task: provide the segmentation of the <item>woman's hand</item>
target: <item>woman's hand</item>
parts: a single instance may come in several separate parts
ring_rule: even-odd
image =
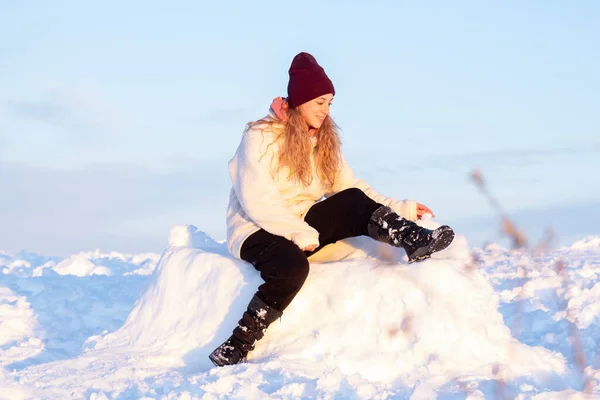
[[[433,216],[431,217],[435,217],[435,214],[427,207],[419,203],[417,203],[417,218],[420,219],[421,219],[424,214],[429,213]]]
[[[316,243],[311,245],[307,246],[301,249],[303,251],[311,252],[315,250],[317,247]]]

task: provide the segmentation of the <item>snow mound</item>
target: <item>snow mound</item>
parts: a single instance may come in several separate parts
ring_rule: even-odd
[[[117,252],[103,253],[98,250],[90,252],[81,252],[62,259],[55,257],[46,257],[31,253],[22,252],[14,255],[3,252],[0,256],[0,271],[5,275],[11,275],[23,277],[40,277],[52,271],[59,275],[70,275],[80,277],[96,275],[111,276],[142,275],[150,275],[154,269],[160,257],[158,253],[128,254],[122,254]]]
[[[570,246],[571,249],[576,250],[600,250],[600,236],[589,236],[581,240],[577,241]]]
[[[42,351],[44,347],[41,340],[35,336],[34,331],[37,324],[37,320],[32,309],[31,305],[24,296],[18,296],[13,291],[8,288],[0,286],[0,367],[37,355]]]
[[[95,264],[88,258],[81,254],[77,254],[69,257],[57,264],[53,269],[60,275],[73,275],[81,277],[91,275],[104,275],[111,276],[111,270],[104,266]]]
[[[566,316],[570,321],[575,323],[579,329],[585,329],[592,325],[592,324],[599,325],[600,321],[600,282],[593,285],[590,289],[586,288],[572,288],[564,297],[568,299]],[[565,313],[561,313],[559,315],[561,316]]]
[[[450,248],[421,263],[409,265],[403,262],[383,262],[374,258],[325,263],[311,262],[311,271],[303,288],[279,321],[275,322],[250,356],[248,363],[262,365],[294,365],[295,371],[312,378],[333,373],[357,377],[368,382],[390,385],[420,385],[424,391],[440,387],[460,377],[491,379],[500,371],[505,379],[526,376],[533,379],[543,379],[565,369],[565,358],[541,347],[531,347],[514,340],[498,309],[499,299],[490,283],[477,271],[468,271],[464,268],[471,261],[465,237],[458,236]],[[184,367],[205,371],[213,368],[207,356],[214,348],[228,337],[262,280],[251,265],[223,255],[195,248],[207,244],[200,232],[179,228],[171,232],[171,246],[163,254],[147,291],[138,301],[122,327],[116,332],[94,338],[88,343],[90,352],[119,348],[142,352],[145,356],[139,358],[139,366]]]

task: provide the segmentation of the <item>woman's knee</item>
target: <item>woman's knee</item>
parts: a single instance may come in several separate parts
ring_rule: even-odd
[[[350,213],[360,215],[371,214],[382,205],[378,203],[365,194],[361,189],[355,188],[350,188],[338,193],[340,204],[339,208],[343,210],[348,210]]]
[[[309,272],[309,263],[307,258],[303,251],[298,248],[293,242],[282,238],[272,243],[259,259],[255,266],[260,271],[263,278],[266,281],[273,279],[289,281],[298,281],[300,284],[304,282]]]
[[[356,188],[349,188],[337,193],[341,196],[342,196],[350,202],[361,201],[365,200],[365,198],[369,199],[367,195],[360,189]]]
[[[339,199],[344,206],[350,207],[355,210],[358,210],[364,208],[375,209],[380,205],[364,193],[361,189],[355,188],[349,188],[340,192],[335,196],[340,196]]]
[[[280,262],[278,277],[295,281],[296,282],[301,285],[306,279],[309,273],[309,262],[305,254],[299,249],[297,251],[291,252],[279,260]]]

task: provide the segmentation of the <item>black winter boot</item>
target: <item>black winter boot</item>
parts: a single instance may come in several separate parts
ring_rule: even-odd
[[[254,349],[254,344],[263,337],[268,326],[277,319],[281,317],[282,312],[268,305],[255,294],[251,300],[238,325],[233,331],[233,335],[211,353],[209,357],[215,366],[233,365],[242,362],[246,359],[248,353]]]
[[[401,247],[405,249],[410,263],[423,260],[430,257],[432,253],[442,250],[449,246],[454,237],[454,231],[448,226],[444,225],[434,230],[430,230],[422,227],[398,215],[390,207],[382,206],[373,213],[368,224],[368,232],[371,237],[375,239],[389,244],[396,247]]]

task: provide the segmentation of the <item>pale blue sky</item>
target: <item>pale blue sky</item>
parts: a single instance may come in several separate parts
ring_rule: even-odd
[[[490,209],[466,177],[473,168],[481,168],[500,201],[510,213],[531,209],[600,211],[600,192],[597,175],[600,170],[600,2],[584,1],[427,2],[383,1],[374,2],[322,1],[287,2],[119,1],[88,2],[74,1],[4,1],[0,7],[0,247],[13,252],[22,249],[60,255],[80,250],[160,251],[167,241],[169,227],[183,223],[196,225],[218,239],[225,238],[224,214],[230,185],[226,165],[235,150],[245,123],[265,115],[272,97],[285,94],[288,66],[296,52],[307,51],[316,56],[335,84],[337,95],[331,112],[343,131],[344,151],[358,174],[387,196],[416,199],[435,210],[440,221],[452,223],[475,242],[475,228],[465,222],[489,216]],[[600,233],[593,227],[570,234]]]

